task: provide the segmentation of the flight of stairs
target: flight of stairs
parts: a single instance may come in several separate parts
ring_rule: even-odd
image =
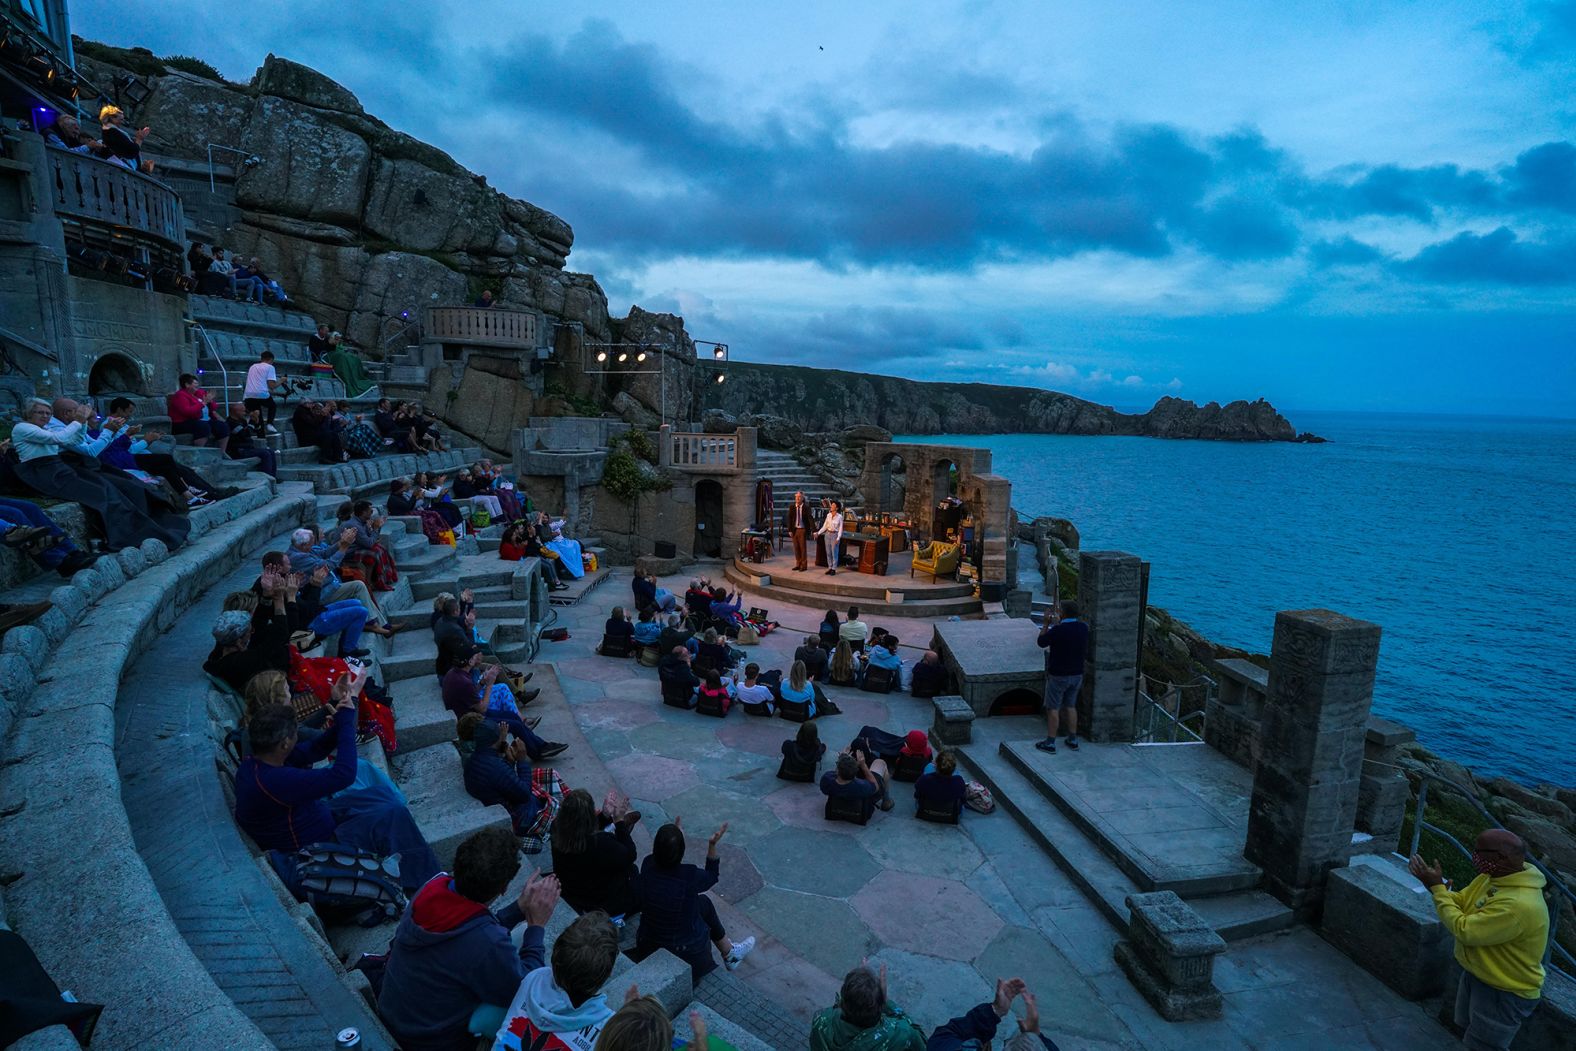
[[[791,504],[796,491],[803,491],[808,502],[815,506],[824,498],[841,499],[841,494],[788,454],[772,450],[758,449],[756,455],[756,480],[770,480],[773,484],[775,520],[780,522]]]

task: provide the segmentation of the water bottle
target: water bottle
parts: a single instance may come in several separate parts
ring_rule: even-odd
[[[358,1029],[351,1027],[346,1027],[339,1031],[336,1038],[335,1047],[336,1051],[359,1051],[362,1045],[361,1036]]]

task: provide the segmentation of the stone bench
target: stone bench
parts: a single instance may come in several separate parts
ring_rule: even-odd
[[[934,717],[932,733],[938,744],[949,747],[971,743],[972,738],[972,723],[975,717],[974,709],[959,695],[944,695],[932,698]]]
[[[1222,998],[1212,979],[1214,957],[1225,951],[1226,943],[1193,908],[1171,891],[1130,895],[1125,899],[1130,911],[1128,938],[1115,943],[1113,956],[1132,982],[1163,1017],[1171,1021],[1216,1018],[1222,1013]]]

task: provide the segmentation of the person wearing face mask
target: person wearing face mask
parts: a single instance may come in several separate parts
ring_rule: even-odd
[[[1454,1021],[1464,1030],[1463,1043],[1473,1051],[1505,1051],[1540,1000],[1545,977],[1543,962],[1549,931],[1548,908],[1542,894],[1546,881],[1542,872],[1526,862],[1524,841],[1508,830],[1493,827],[1478,835],[1471,858],[1478,876],[1461,891],[1452,891],[1444,881],[1438,861],[1430,865],[1419,855],[1413,855],[1408,869],[1431,894],[1441,922],[1456,941],[1455,958],[1463,969],[1455,1000]]]

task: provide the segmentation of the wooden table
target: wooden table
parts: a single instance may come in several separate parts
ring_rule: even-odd
[[[886,575],[888,566],[890,546],[887,536],[873,533],[845,533],[842,539],[843,550],[848,551],[854,548],[858,550],[857,570],[862,573],[874,575]],[[828,566],[825,535],[816,536],[816,566],[821,567]]]

